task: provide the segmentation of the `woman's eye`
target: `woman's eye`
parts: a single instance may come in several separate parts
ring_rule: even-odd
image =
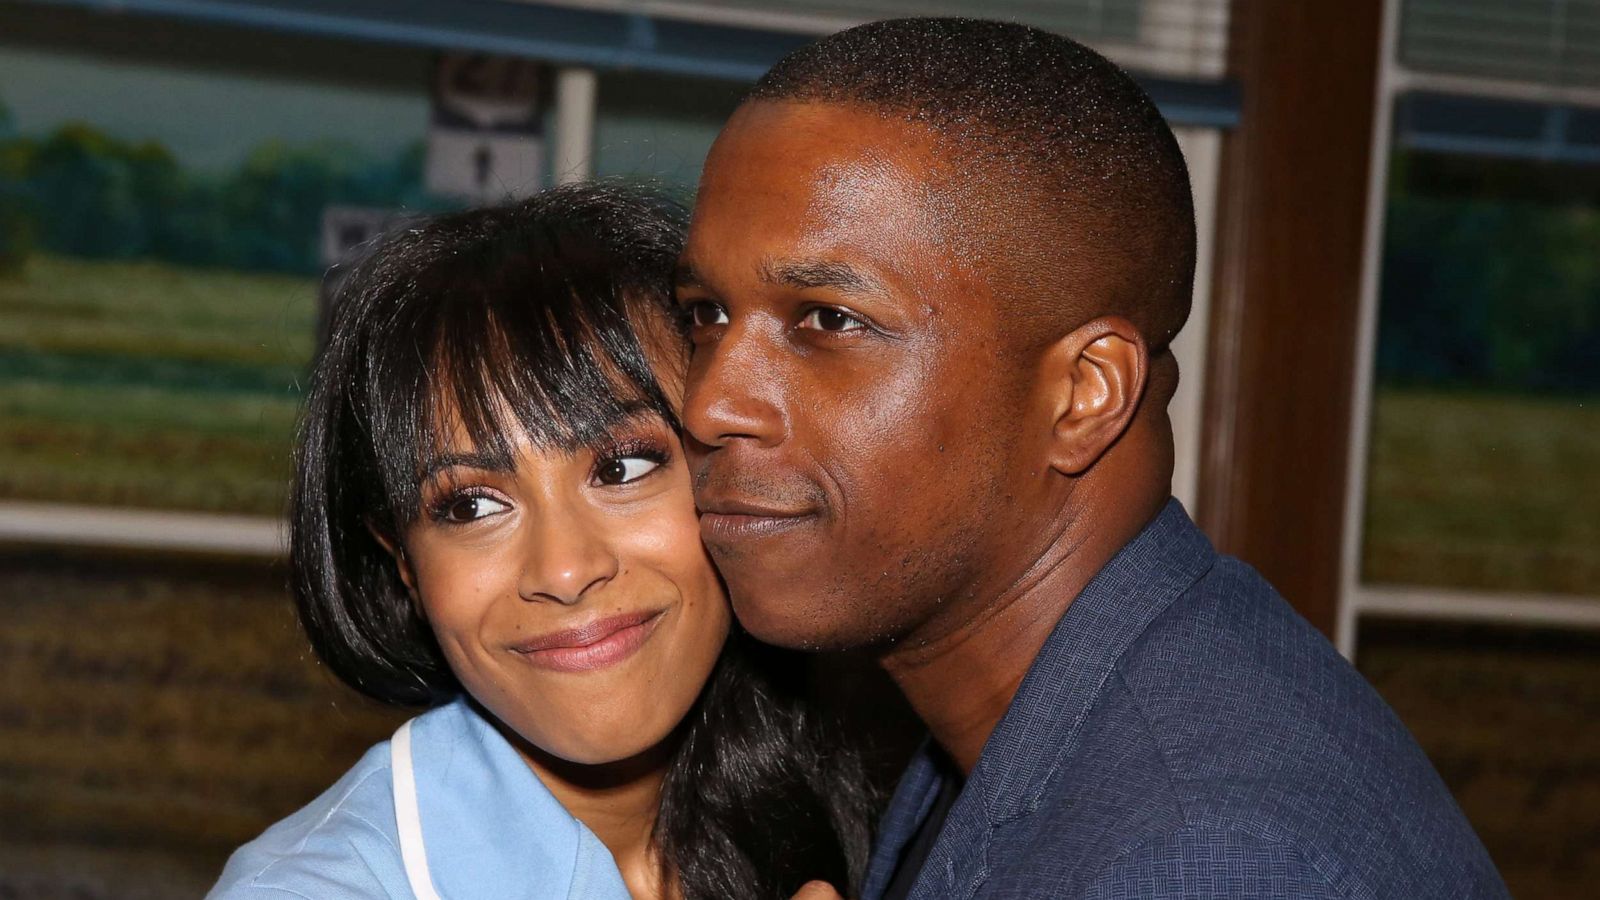
[[[833,333],[847,332],[862,329],[866,324],[856,317],[837,309],[829,307],[819,307],[809,311],[799,325],[804,328]]]
[[[636,480],[650,473],[661,465],[659,461],[643,457],[631,456],[629,457],[616,457],[602,461],[594,476],[595,482],[601,485],[612,486],[625,484]]]
[[[450,522],[461,523],[473,521],[504,511],[508,508],[507,504],[486,496],[462,496],[451,501],[444,509],[442,518]]]
[[[691,322],[696,327],[708,327],[727,324],[728,320],[727,314],[719,305],[706,301],[697,301],[690,304],[688,311]]]

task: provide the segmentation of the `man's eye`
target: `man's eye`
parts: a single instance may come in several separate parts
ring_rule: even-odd
[[[865,327],[865,323],[856,317],[837,309],[829,307],[819,307],[811,310],[800,323],[801,327],[827,332],[837,333],[858,330]]]
[[[629,483],[643,477],[662,465],[658,460],[635,456],[628,457],[617,457],[602,461],[595,471],[594,481],[600,485],[613,486]]]
[[[706,301],[697,301],[690,304],[688,311],[691,322],[696,327],[708,327],[727,324],[728,320],[727,314],[719,305]]]
[[[505,511],[510,507],[506,504],[487,496],[477,495],[461,496],[449,501],[441,512],[440,518],[452,523],[463,523],[473,521]]]

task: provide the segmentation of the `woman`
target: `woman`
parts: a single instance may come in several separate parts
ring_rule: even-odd
[[[235,853],[212,897],[259,897],[787,898],[810,878],[852,884],[865,854],[867,796],[856,758],[826,742],[800,701],[795,665],[740,634],[702,546],[674,416],[687,352],[673,317],[667,279],[682,244],[682,215],[668,205],[614,186],[556,189],[518,205],[443,217],[392,238],[357,268],[342,291],[329,342],[317,365],[300,437],[291,521],[291,561],[300,616],[317,654],[344,682],[386,703],[432,707],[371,751],[328,792]]]

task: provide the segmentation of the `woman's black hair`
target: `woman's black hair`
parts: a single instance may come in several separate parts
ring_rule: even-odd
[[[511,459],[514,435],[525,435],[535,446],[570,450],[598,444],[624,419],[652,413],[677,428],[675,414],[653,371],[646,347],[687,351],[671,310],[670,276],[683,244],[685,216],[680,208],[648,193],[616,185],[590,184],[553,189],[517,204],[441,216],[403,230],[374,248],[340,287],[328,338],[315,367],[299,436],[290,514],[290,569],[299,616],[316,653],[338,677],[367,696],[399,706],[430,707],[459,696],[463,690],[401,581],[393,559],[374,533],[395,537],[420,513],[419,464],[439,447],[442,408],[451,408],[476,451]],[[858,757],[808,709],[800,659],[756,643],[736,627],[684,726],[665,778],[656,835],[664,866],[687,898],[788,898],[806,881],[817,877],[853,889],[864,867],[872,794]]]

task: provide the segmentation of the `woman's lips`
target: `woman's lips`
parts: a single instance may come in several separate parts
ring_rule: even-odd
[[[552,671],[565,672],[593,671],[619,663],[634,654],[648,639],[664,613],[663,609],[614,616],[577,627],[530,638],[513,645],[511,649],[533,665]]]

